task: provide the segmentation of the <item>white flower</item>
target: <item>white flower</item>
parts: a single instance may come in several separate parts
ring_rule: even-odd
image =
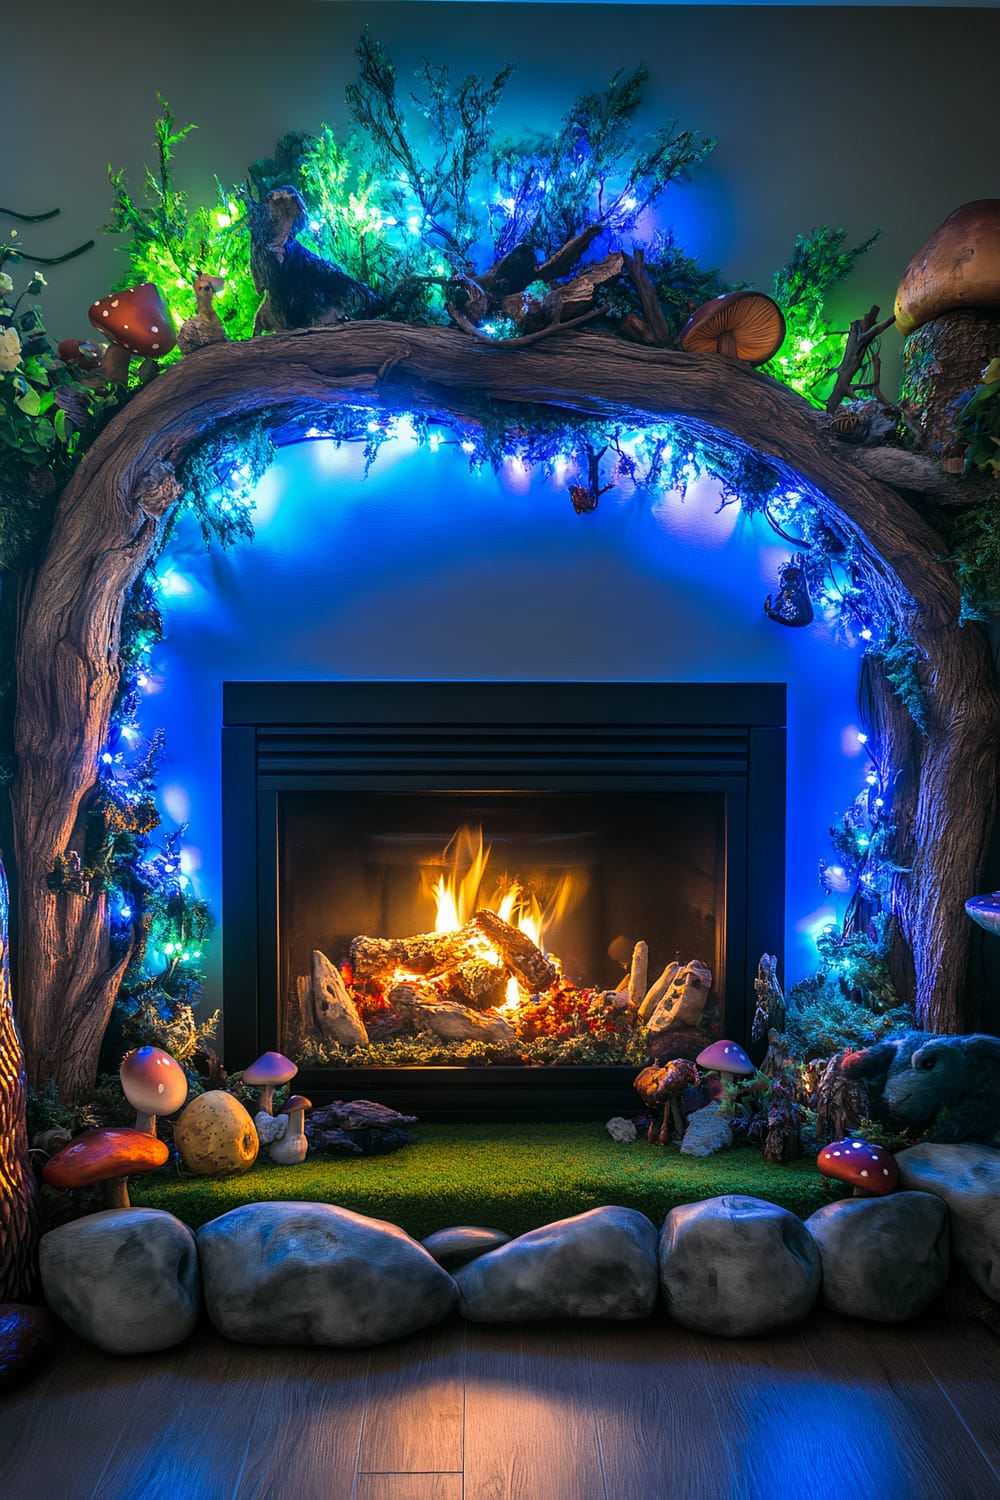
[[[21,357],[21,342],[16,330],[12,328],[0,329],[0,371],[10,372],[16,369],[20,363]]]
[[[6,296],[13,291],[14,284],[11,278],[8,274],[0,272],[0,295]]]

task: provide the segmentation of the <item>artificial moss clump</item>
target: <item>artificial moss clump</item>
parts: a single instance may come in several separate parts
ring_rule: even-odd
[[[631,1145],[616,1145],[599,1122],[542,1124],[425,1125],[414,1128],[416,1144],[386,1157],[337,1159],[312,1157],[299,1166],[279,1167],[263,1159],[247,1172],[218,1179],[188,1177],[170,1168],[131,1181],[132,1204],[168,1210],[194,1229],[241,1204],[259,1201],[325,1201],[398,1224],[417,1239],[451,1224],[482,1224],[516,1234],[601,1205],[615,1204],[639,1209],[658,1224],[671,1207],[727,1193],[744,1193],[776,1203],[803,1218],[844,1191],[819,1176],[812,1157],[788,1166],[771,1166],[754,1148],[740,1147],[707,1160],[681,1156],[677,1147],[651,1147],[641,1138]]]

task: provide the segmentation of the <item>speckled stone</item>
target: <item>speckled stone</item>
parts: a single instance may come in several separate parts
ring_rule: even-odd
[[[896,1157],[901,1187],[930,1193],[943,1200],[950,1212],[951,1249],[954,1257],[968,1272],[979,1289],[994,1301],[1000,1303],[1000,1148],[972,1143],[954,1144],[926,1143],[899,1152]]]
[[[418,1242],[394,1225],[323,1203],[272,1202],[241,1206],[197,1230],[207,1308],[212,1321],[223,1335],[238,1342],[288,1346],[312,1345],[357,1347],[378,1344],[424,1328],[447,1316],[454,1308],[458,1292],[451,1277]]]
[[[6,1302],[0,1305],[0,1392],[11,1390],[26,1378],[50,1356],[56,1344],[57,1321],[46,1307]]]
[[[559,1317],[631,1320],[650,1315],[657,1299],[656,1228],[643,1214],[631,1209],[612,1206],[597,1208],[534,1230],[481,1257],[456,1272],[462,1315],[476,1322],[502,1322]]]
[[[50,1231],[40,1241],[40,1271],[44,1294],[53,1311],[80,1337],[109,1353],[147,1353],[176,1346],[194,1330],[200,1311],[200,1275],[194,1237],[186,1225],[169,1213],[148,1208],[111,1209],[80,1218]]]
[[[510,1242],[511,1236],[500,1230],[474,1226],[456,1226],[436,1231],[421,1241],[424,1247],[442,1267],[451,1270],[466,1264],[482,1255]]]
[[[760,1335],[793,1324],[808,1314],[818,1296],[821,1278],[819,1249],[803,1223],[793,1214],[764,1200],[742,1195],[726,1195],[674,1208],[666,1217],[660,1241],[660,1277],[668,1313],[675,1322],[697,1331],[732,1337]]]
[[[905,1321],[923,1311],[945,1287],[949,1272],[948,1211],[942,1200],[927,1193],[906,1191],[875,1198],[852,1198],[824,1205],[805,1221],[820,1251],[823,1275],[821,1296],[824,1305],[843,1315],[890,1323]]]

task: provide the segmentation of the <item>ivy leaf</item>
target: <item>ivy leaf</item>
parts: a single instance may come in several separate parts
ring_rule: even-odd
[[[42,400],[40,394],[30,387],[26,392],[15,398],[16,405],[27,415],[33,417],[39,415],[42,409]]]

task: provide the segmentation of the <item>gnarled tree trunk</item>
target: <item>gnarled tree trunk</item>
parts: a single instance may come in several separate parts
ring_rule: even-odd
[[[35,1182],[30,1163],[25,1121],[26,1075],[24,1056],[14,1019],[10,980],[8,937],[8,894],[4,870],[0,864],[0,1303],[24,1301],[32,1295],[35,1280],[37,1245],[37,1226],[35,1210]]]
[[[206,347],[162,374],[108,425],[62,496],[48,552],[26,598],[18,649],[17,775],[12,789],[20,880],[21,1017],[32,1079],[54,1076],[68,1095],[90,1082],[121,967],[110,958],[104,900],[50,893],[45,882],[56,855],[82,846],[82,828],[113,701],[122,600],[155,541],[157,522],[140,509],[143,481],[163,462],[177,464],[218,425],[265,412],[276,429],[294,415],[344,401],[477,422],[483,397],[509,406],[513,428],[522,402],[628,422],[674,417],[707,436],[715,429],[774,460],[841,536],[853,542],[870,586],[919,648],[933,723],[920,753],[920,780],[914,812],[915,863],[906,899],[905,926],[912,939],[918,1016],[930,1030],[960,1030],[969,934],[963,899],[974,892],[995,808],[1000,742],[1000,696],[984,639],[976,627],[959,628],[959,597],[939,538],[898,492],[866,475],[824,430],[815,412],[793,392],[730,358],[655,350],[597,334],[569,333],[530,347],[506,348],[471,340],[453,330],[369,322]]]

